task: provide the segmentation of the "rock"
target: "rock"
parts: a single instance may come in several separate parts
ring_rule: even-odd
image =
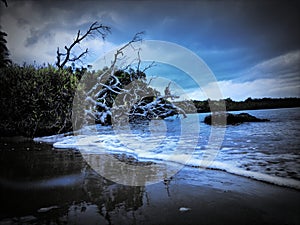
[[[213,122],[212,121],[212,115],[206,116],[204,120],[204,123],[211,125],[237,125],[246,122],[267,122],[271,120],[265,119],[261,119],[251,115],[247,113],[234,114],[228,113],[220,113],[214,115]]]

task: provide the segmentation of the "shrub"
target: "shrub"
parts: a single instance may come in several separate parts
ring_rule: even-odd
[[[0,106],[0,128],[1,134],[6,136],[15,135],[35,136],[46,135],[71,130],[71,117],[73,97],[80,77],[81,77],[80,71],[74,73],[68,68],[60,70],[50,65],[38,67],[31,65],[13,65],[0,69],[0,95],[1,99]]]

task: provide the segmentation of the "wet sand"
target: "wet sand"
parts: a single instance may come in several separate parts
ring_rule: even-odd
[[[201,171],[195,168],[184,168],[169,180],[142,187],[134,187],[117,184],[95,173],[86,163],[78,151],[70,150],[56,150],[48,145],[25,142],[23,143],[0,143],[0,165],[1,169],[0,190],[1,209],[0,214],[0,224],[123,224],[151,224],[155,225],[164,224],[276,224],[300,224],[300,191],[281,187],[214,170],[207,170]]]
[[[163,184],[158,184],[147,187],[147,191],[150,201],[150,205],[145,207],[150,223],[144,224],[300,224],[300,191],[293,190],[272,185],[225,173],[221,171],[214,171],[208,170],[199,172],[198,181],[195,176],[195,172],[191,172],[191,169],[185,168],[177,174],[173,181],[170,183],[168,193]],[[178,211],[181,207],[190,208],[189,211],[182,212]],[[193,178],[188,178],[189,174],[193,174]]]

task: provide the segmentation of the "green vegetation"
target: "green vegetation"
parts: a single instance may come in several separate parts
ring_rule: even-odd
[[[34,136],[47,135],[70,130],[71,126],[71,114],[73,97],[80,77],[82,76],[84,69],[73,72],[70,68],[60,70],[50,65],[41,67],[35,67],[31,65],[12,65],[0,69],[0,94],[1,98],[0,105],[0,130],[2,135],[15,135]]]

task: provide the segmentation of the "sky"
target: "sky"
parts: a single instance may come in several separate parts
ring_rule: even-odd
[[[104,41],[100,38],[90,38],[82,42],[81,49],[89,48],[90,54],[85,58],[84,63],[89,64],[121,44],[127,42],[138,32],[144,31],[144,40],[155,40],[173,43],[183,47],[192,52],[203,61],[215,76],[215,80],[199,86],[186,79],[188,75],[183,71],[169,67],[157,67],[155,73],[160,68],[162,74],[168,74],[167,68],[174,69],[168,79],[174,80],[174,88],[181,83],[186,83],[185,90],[190,98],[203,100],[209,96],[202,93],[217,85],[220,89],[223,97],[235,100],[243,100],[249,97],[255,98],[272,97],[300,97],[300,13],[300,5],[299,1],[262,0],[258,1],[228,0],[199,0],[173,1],[169,0],[155,1],[104,1],[67,1],[37,1],[7,0],[8,4],[7,9],[1,1],[0,21],[1,27],[8,35],[6,39],[11,58],[16,63],[40,64],[47,63],[54,64],[56,59],[56,50],[70,44],[79,30],[85,31],[94,20],[111,27],[111,32]],[[177,54],[169,52],[165,54]]]

